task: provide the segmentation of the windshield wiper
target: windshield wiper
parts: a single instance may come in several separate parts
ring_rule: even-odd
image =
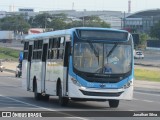
[[[98,64],[99,62],[99,52],[96,51],[95,47],[94,47],[92,42],[88,40],[87,41],[89,44],[91,48],[94,52],[94,53],[98,60]]]
[[[110,56],[117,46],[118,44],[117,43],[115,44],[114,45],[107,55],[107,58]]]

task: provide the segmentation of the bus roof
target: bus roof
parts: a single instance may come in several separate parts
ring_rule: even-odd
[[[48,38],[54,36],[65,35],[70,34],[71,36],[73,32],[78,29],[85,30],[104,30],[111,31],[124,32],[128,32],[124,30],[120,30],[111,28],[106,28],[92,27],[76,27],[74,28],[62,30],[58,30],[49,32],[46,32],[37,34],[27,35],[25,38],[25,40],[32,40],[37,39]]]

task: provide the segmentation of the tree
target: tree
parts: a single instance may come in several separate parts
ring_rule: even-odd
[[[76,21],[78,20],[74,21],[73,21],[67,24],[66,27],[66,28],[70,29],[68,28],[78,27],[82,27],[83,25],[82,21]]]
[[[61,13],[62,14],[57,14],[53,16],[52,15],[52,20],[50,26],[51,28],[52,26],[54,30],[59,30],[67,28],[66,27],[66,22],[68,18],[67,17],[65,14]]]
[[[150,35],[151,37],[155,37],[159,39],[160,41],[160,21],[154,25],[151,29],[150,31]]]
[[[149,37],[147,34],[143,33],[140,34],[140,39],[138,47],[143,48],[147,47],[146,46],[146,43]]]
[[[10,30],[24,32],[26,33],[30,27],[30,24],[28,23],[27,22],[23,17],[24,16],[17,15],[19,16],[13,16],[7,17],[0,19],[0,29],[3,30]]]
[[[82,26],[89,27],[98,27],[109,28],[110,26],[111,25],[107,23],[101,19],[97,16],[87,16],[79,18],[82,20],[78,21],[73,21],[67,24],[67,28],[78,27],[84,27]]]
[[[67,18],[65,14],[60,14],[52,15],[47,13],[43,13],[43,14],[36,15],[35,17],[31,17],[29,20],[29,22],[33,28],[37,27],[38,28],[47,28],[45,29],[52,28],[54,30],[58,30],[63,29],[67,26],[66,25],[65,21]]]
[[[44,14],[39,14],[34,17],[31,17],[29,20],[29,22],[33,28],[48,28],[50,23],[50,19],[53,17],[51,15],[47,13],[42,13]]]
[[[105,27],[109,28],[110,26],[111,25],[107,23],[101,19],[97,16],[87,16],[83,18],[84,20],[84,26],[89,27],[102,27],[107,28]]]

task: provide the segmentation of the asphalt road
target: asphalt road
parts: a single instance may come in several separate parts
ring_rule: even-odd
[[[57,97],[51,97],[49,101],[35,101],[33,97],[33,93],[25,91],[21,86],[21,78],[16,78],[15,79],[14,74],[5,72],[1,73],[0,74],[0,111],[51,111],[57,111],[53,113],[57,116],[65,116],[66,119],[79,119],[83,120],[90,119],[99,120],[103,119],[107,119],[103,117],[98,118],[96,117],[92,117],[92,115],[94,115],[98,113],[97,111],[144,111],[160,111],[160,95],[155,93],[138,92],[134,91],[134,97],[132,101],[120,101],[120,104],[118,108],[109,108],[108,102],[90,102],[92,101],[86,102],[77,102],[71,101],[66,107],[62,107],[58,105],[58,101]],[[90,117],[77,117],[77,115],[73,112],[65,112],[68,111],[85,111],[86,114],[90,114]],[[143,118],[136,117],[135,120],[140,120]],[[110,120],[115,120],[116,118],[111,117]],[[144,119],[152,120],[151,116],[150,118],[146,118]],[[133,116],[132,118],[127,118],[125,119],[129,119],[133,120]],[[63,118],[59,117],[55,119],[61,119]],[[154,119],[160,119],[156,117],[152,119],[156,120]],[[119,118],[118,119],[123,120],[124,118]],[[90,113],[89,111],[94,111]]]
[[[154,52],[150,51],[149,53],[148,51],[144,53],[144,59],[135,59],[135,63],[141,64],[144,65],[151,65],[160,67],[160,52]]]

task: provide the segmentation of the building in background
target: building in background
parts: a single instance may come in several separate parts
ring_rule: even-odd
[[[67,15],[67,17],[73,20],[83,20],[79,18],[90,16],[97,16],[101,18],[103,20],[111,25],[111,28],[122,29],[127,29],[132,32],[142,32],[149,33],[150,30],[152,26],[160,20],[160,9],[148,10],[141,11],[134,13],[127,13],[119,11],[91,11],[83,10],[85,11],[67,10],[62,10],[46,11],[34,12],[34,9],[28,8],[19,8],[19,11],[15,12],[10,12],[0,11],[0,18],[2,18],[6,16],[15,15],[23,15],[27,21],[30,17],[33,17],[39,14],[46,13],[52,14],[53,15],[62,13]]]
[[[6,17],[6,13],[8,12],[4,11],[0,11],[0,19]]]
[[[124,28],[123,27],[124,12],[118,11],[90,11],[84,10],[84,11],[68,10],[57,10],[53,11],[42,11],[38,12],[41,14],[44,13],[48,13],[53,15],[56,14],[62,14],[60,13],[66,14],[68,18],[74,18],[71,20],[80,20],[79,18],[85,17],[88,16],[97,16],[101,18],[103,20],[111,25],[111,28],[120,29]],[[126,15],[129,15],[127,12]]]
[[[158,22],[159,20],[160,22],[160,9],[153,9],[155,10],[150,10],[140,11],[132,14],[128,16],[124,19],[124,24],[125,26],[123,27],[131,29],[132,32],[142,32],[149,33],[152,26]]]

